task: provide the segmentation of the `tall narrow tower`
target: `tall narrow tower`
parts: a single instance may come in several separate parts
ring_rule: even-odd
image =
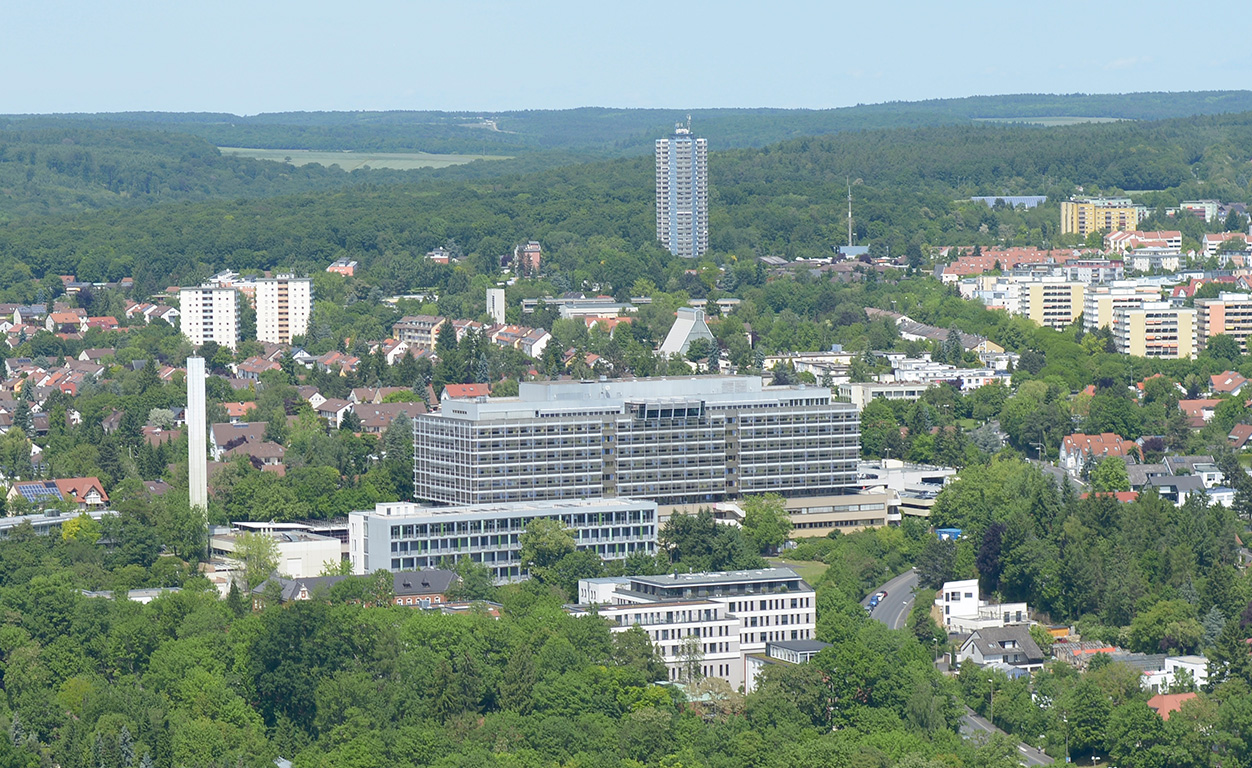
[[[197,508],[203,513],[207,512],[207,454],[205,374],[205,360],[199,357],[189,357],[186,362],[188,399],[187,420],[189,443],[189,461],[188,470],[190,507]]]
[[[656,140],[656,198],[657,238],[672,254],[686,258],[694,258],[704,254],[708,247],[707,140],[692,136],[689,117],[687,123],[677,123],[673,136]]]

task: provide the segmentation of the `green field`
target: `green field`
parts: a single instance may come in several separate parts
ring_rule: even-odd
[[[797,561],[780,558],[768,558],[769,566],[774,567],[787,567],[792,569],[811,585],[815,584],[828,568],[827,564],[815,561]]]
[[[424,168],[441,168],[469,163],[478,160],[497,160],[512,159],[508,156],[492,155],[432,154],[418,152],[408,153],[382,153],[342,151],[289,149],[270,149],[227,147],[218,147],[223,154],[230,154],[257,159],[289,163],[293,165],[319,164],[326,167],[337,165],[347,172],[362,168],[405,170]]]
[[[1121,121],[1123,118],[1109,117],[1057,116],[1041,116],[1037,117],[1000,117],[972,118],[975,122],[1009,123],[1031,124],[1049,127],[1071,125],[1087,123],[1109,123]]]

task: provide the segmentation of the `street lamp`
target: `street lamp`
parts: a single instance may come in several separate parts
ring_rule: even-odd
[[[1067,714],[1064,710],[1062,713],[1062,718],[1065,734],[1065,762],[1070,763],[1069,739]]]

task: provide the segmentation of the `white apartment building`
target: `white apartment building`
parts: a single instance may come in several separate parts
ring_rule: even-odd
[[[355,574],[367,574],[382,569],[394,571],[437,567],[445,558],[454,561],[467,557],[490,568],[497,582],[517,581],[528,576],[520,559],[521,548],[520,537],[534,520],[553,519],[574,532],[577,549],[594,551],[601,559],[620,560],[637,551],[652,555],[656,550],[658,528],[656,503],[632,499],[583,499],[566,501],[518,502],[451,507],[429,507],[407,502],[379,503],[374,510],[356,511],[349,514],[349,556]]]
[[[828,388],[807,386],[765,387],[758,375],[622,380],[522,382],[516,398],[446,401],[438,414],[424,414],[415,418],[415,498],[450,504],[626,497],[668,504],[708,503],[769,492],[789,497],[833,496],[855,492],[860,420],[856,408],[836,401]]]
[[[942,620],[944,628],[950,628],[954,619],[972,619],[977,617],[979,602],[979,583],[977,579],[945,582],[935,598],[935,604],[942,614]]]
[[[699,257],[706,252],[708,245],[708,203],[707,144],[705,139],[692,136],[689,125],[678,124],[672,137],[657,140],[655,146],[656,174],[656,214],[657,238],[672,254],[687,258]]]
[[[486,288],[486,306],[487,314],[491,316],[492,320],[497,324],[503,325],[506,321],[506,307],[505,290],[498,288]]]
[[[262,342],[281,344],[290,344],[293,337],[307,335],[312,310],[313,290],[311,278],[297,278],[292,275],[280,275],[270,278],[261,278],[256,280],[257,339]]]
[[[1152,285],[1144,285],[1134,281],[1122,281],[1108,285],[1090,286],[1084,294],[1083,319],[1084,329],[1088,332],[1093,332],[1104,326],[1112,327],[1114,311],[1118,309],[1140,308],[1147,302],[1160,301],[1160,290]]]
[[[675,606],[707,602],[721,605],[726,613],[716,612],[697,616],[698,623],[694,628],[698,636],[711,638],[722,650],[705,649],[706,658],[714,654],[729,654],[731,648],[736,648],[735,668],[725,675],[714,671],[705,674],[722,677],[736,687],[742,684],[746,675],[746,655],[763,653],[768,643],[814,639],[816,616],[814,589],[789,568],[768,568],[758,570],[628,577],[628,583],[617,587],[612,596],[612,603],[627,609],[625,615],[632,617],[635,611],[646,607],[660,612],[658,619]],[[721,626],[729,626],[734,636],[729,639],[721,631]],[[666,640],[653,638],[654,643],[663,646]],[[725,624],[725,617],[738,623]],[[599,612],[603,615],[607,609],[602,607]],[[619,632],[632,625],[627,623]],[[659,647],[665,656],[667,649]]]
[[[1172,273],[1178,271],[1182,264],[1182,255],[1180,249],[1168,247],[1145,247],[1133,251],[1127,258],[1129,265],[1136,271],[1144,273],[1151,272],[1159,272]]]
[[[702,600],[631,604],[601,605],[596,608],[596,614],[610,622],[610,632],[621,633],[638,625],[647,633],[667,667],[669,680],[677,682],[685,679],[691,666],[699,676],[722,678],[735,690],[744,684],[744,663],[740,645],[742,622],[740,618],[732,614],[725,603],[706,599]],[[687,646],[688,638],[697,638],[698,652],[692,653]],[[569,612],[576,617],[590,615],[588,610],[574,609]]]
[[[239,523],[232,529],[223,529],[212,532],[210,538],[210,551],[214,558],[235,561],[235,553],[239,536],[245,532],[272,537],[275,541],[278,556],[276,569],[281,575],[293,578],[305,578],[320,575],[328,563],[337,564],[342,558],[341,543],[338,539],[313,533],[304,526],[297,524],[267,523]]]
[[[239,338],[239,294],[233,287],[205,286],[180,288],[179,294],[182,332],[196,348],[211,341],[234,351]]]
[[[952,383],[963,392],[967,393],[992,383],[1001,382],[1008,384],[1012,378],[1010,374],[990,368],[960,368],[948,364],[933,362],[928,359],[905,359],[893,364],[892,378],[895,382],[935,384],[946,382]]]

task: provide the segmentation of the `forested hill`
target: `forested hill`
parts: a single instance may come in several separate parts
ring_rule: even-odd
[[[143,112],[33,116],[19,115],[0,116],[0,130],[27,127],[61,127],[70,124],[162,130],[199,135],[217,146],[518,155],[533,152],[561,151],[601,157],[650,152],[654,140],[671,130],[675,122],[691,115],[695,129],[716,149],[763,146],[793,138],[872,129],[970,123],[982,119],[1082,117],[1129,120],[1154,120],[1252,110],[1252,91],[1204,91],[1177,93],[1094,94],[1025,94],[876,104],[824,110],[769,109],[626,109],[594,108],[492,112],[440,112],[426,111],[269,113],[250,116],[215,113],[171,113]]]
[[[710,163],[712,193],[711,242],[715,252],[749,257],[757,254],[819,255],[845,239],[846,177],[855,179],[857,242],[884,244],[895,254],[917,245],[1016,243],[1036,245],[1058,234],[1057,202],[1083,183],[1087,190],[1138,186],[1137,198],[1156,206],[1200,196],[1249,201],[1252,151],[1252,113],[1143,123],[1124,123],[1033,129],[991,125],[949,126],[858,133],[713,154]],[[648,277],[663,257],[654,245],[653,168],[649,157],[631,157],[485,181],[431,178],[427,184],[364,185],[310,195],[158,206],[69,217],[30,217],[0,226],[0,289],[30,285],[26,278],[73,272],[90,281],[132,275],[148,289],[205,276],[213,269],[290,267],[315,271],[337,256],[360,260],[364,276],[392,292],[438,284],[452,273],[427,274],[412,259],[453,239],[467,256],[487,263],[525,238],[540,238],[550,253],[553,270],[624,291],[639,277]],[[1050,204],[1030,211],[999,210],[965,202],[971,194],[1030,193],[1050,194]]]

